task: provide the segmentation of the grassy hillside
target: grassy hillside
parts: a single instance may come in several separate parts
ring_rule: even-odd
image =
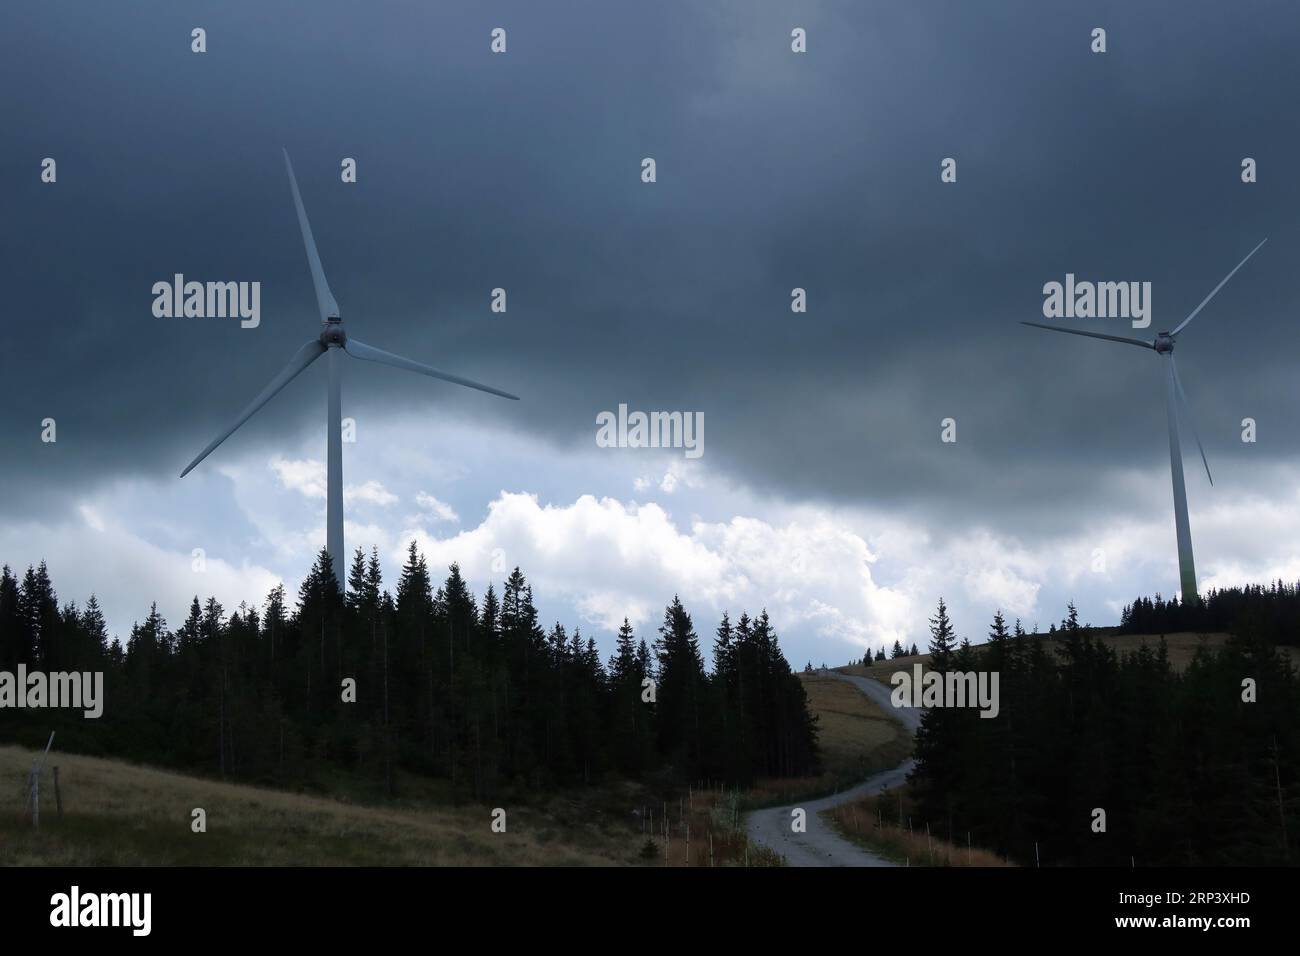
[[[0,815],[0,865],[615,865],[636,862],[640,832],[630,812],[637,796],[630,791],[592,790],[579,799],[568,797],[539,808],[507,808],[507,833],[491,833],[491,807],[370,807],[330,799],[225,783],[111,760],[63,754],[51,755],[50,764],[58,763],[65,815],[57,819],[49,769],[42,782],[42,826],[37,833],[21,814],[19,795],[32,761],[32,751],[6,745],[0,748],[0,779],[10,794]],[[207,811],[207,833],[191,833],[191,811],[198,806]]]
[[[801,677],[813,711],[818,716],[819,738],[824,771],[834,777],[856,781],[876,771],[898,765],[910,752],[910,738],[898,722],[890,717],[850,683],[831,677],[804,673]]]
[[[809,699],[810,710],[817,716],[823,769],[819,777],[759,780],[747,794],[746,804],[749,808],[777,804],[830,793],[860,781],[871,774],[896,766],[911,754],[912,738],[901,726],[850,684],[836,678],[817,674],[799,673]]]
[[[42,828],[35,832],[21,809],[21,794],[35,752],[17,746],[0,746],[0,783],[11,795],[0,807],[0,865],[664,865],[692,865],[766,862],[764,855],[731,828],[740,808],[793,792],[827,792],[901,760],[910,749],[910,739],[851,686],[834,678],[802,675],[812,708],[819,718],[826,771],[818,778],[762,782],[750,791],[693,790],[671,801],[639,784],[620,782],[556,795],[528,806],[507,806],[507,833],[494,835],[490,827],[492,806],[448,806],[433,787],[413,777],[401,789],[416,796],[397,805],[376,805],[228,783],[118,761],[55,752],[48,763],[59,765],[64,817],[57,817],[50,768],[42,779]],[[207,833],[191,832],[191,812],[198,807],[207,812]],[[654,855],[645,854],[648,835],[655,844]],[[663,831],[665,810],[670,823],[666,840]]]

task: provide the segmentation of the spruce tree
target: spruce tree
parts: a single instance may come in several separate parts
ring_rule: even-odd
[[[930,669],[944,674],[951,669],[953,653],[957,643],[955,633],[948,615],[945,602],[940,597],[936,614],[929,622],[931,638],[928,648],[930,656]]]
[[[702,764],[705,728],[705,674],[697,637],[690,618],[677,596],[666,609],[656,645],[659,673],[656,720],[659,752],[694,777]]]
[[[0,572],[0,669],[12,671],[19,662],[35,664],[34,645],[29,642],[29,637],[20,606],[19,584],[7,563]]]

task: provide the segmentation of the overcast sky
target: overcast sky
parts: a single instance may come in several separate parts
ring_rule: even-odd
[[[390,584],[412,537],[437,568],[458,560],[477,593],[517,563],[532,580],[545,617],[596,635],[606,651],[624,614],[649,638],[675,592],[708,636],[722,611],[770,609],[792,662],[839,663],[885,640],[926,641],[926,619],[944,595],[964,636],[982,641],[994,608],[1046,628],[1073,598],[1086,621],[1111,624],[1133,596],[1178,590],[1162,371],[1154,353],[1021,327],[1042,317],[1044,282],[1151,281],[1154,322],[1144,333],[1122,318],[1061,320],[1078,328],[1144,336],[1176,325],[1255,244],[1270,240],[1180,338],[1177,360],[1216,480],[1211,488],[1185,434],[1192,529],[1201,587],[1300,575],[1300,429],[1293,413],[1300,134],[1294,121],[1300,7],[1293,2],[790,2],[461,2],[47,3],[0,8],[0,269],[6,301],[0,367],[0,560],[18,569],[46,558],[62,599],[82,602],[94,590],[122,637],[154,600],[175,625],[195,593],[260,604],[277,579],[295,588],[324,539],[325,367],[312,367],[183,481],[176,475],[320,327],[280,150],[290,151],[330,284],[351,336],[519,394],[518,404],[367,363],[348,361],[342,399],[358,440],[345,446],[348,548],[379,546]],[[177,273],[193,280],[261,282],[261,324],[252,330],[229,318],[155,318],[151,286]],[[596,415],[619,407],[703,413],[705,453],[596,447]],[[1241,183],[1242,158],[1258,161],[1258,183]],[[792,28],[807,29],[807,53],[791,52]],[[807,313],[791,312],[792,288],[807,289]],[[508,31],[504,55],[489,50],[493,27]],[[1107,29],[1107,52],[1091,53],[1093,27]],[[206,29],[207,53],[191,53],[192,28]],[[957,160],[957,182],[939,181],[943,158]],[[357,160],[358,182],[341,182],[343,158]],[[1244,417],[1257,420],[1258,442],[1241,442]],[[507,312],[489,310],[495,287],[507,289]],[[657,183],[641,182],[643,158],[656,159]],[[43,158],[57,160],[57,182],[41,182]],[[44,418],[57,421],[57,442],[41,442]],[[956,419],[957,442],[940,441],[946,417]]]

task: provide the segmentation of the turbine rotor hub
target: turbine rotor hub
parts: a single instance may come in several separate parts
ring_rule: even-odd
[[[1174,339],[1168,332],[1163,331],[1158,333],[1153,346],[1158,353],[1172,353],[1174,346]]]
[[[321,332],[319,339],[322,344],[328,348],[333,346],[344,347],[346,340],[346,334],[340,319],[331,317],[326,323]]]

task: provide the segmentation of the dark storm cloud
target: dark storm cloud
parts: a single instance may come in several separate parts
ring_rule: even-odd
[[[951,2],[889,4],[613,3],[425,4],[11,5],[2,12],[0,79],[5,101],[0,258],[6,296],[0,427],[8,508],[40,512],[80,486],[122,473],[174,474],[318,327],[311,287],[278,149],[290,149],[332,288],[353,336],[523,394],[518,406],[349,363],[345,415],[413,404],[508,421],[568,446],[592,441],[596,413],[619,405],[704,411],[708,460],[756,487],[789,496],[884,502],[1033,533],[1050,530],[1063,496],[1112,511],[1123,504],[1093,494],[1106,467],[1160,465],[1165,441],[1162,385],[1154,354],[1022,328],[1017,319],[1041,319],[1042,283],[1065,277],[1153,282],[1156,328],[1174,326],[1262,236],[1271,240],[1198,319],[1179,349],[1180,368],[1211,457],[1290,458],[1300,435],[1290,413],[1296,257],[1293,92],[1300,85],[1294,4]],[[179,272],[192,279],[262,281],[262,327],[243,331],[234,320],[153,318],[151,284]],[[324,370],[314,368],[250,424],[256,438],[323,416]],[[1260,183],[1246,187],[1237,176],[1242,156],[1260,161]],[[1262,444],[1242,447],[1238,422],[1259,418]],[[789,53],[789,28],[809,28],[809,54]],[[958,418],[958,445],[939,445],[939,421]],[[490,314],[488,291],[506,286],[510,312]],[[491,56],[488,32],[508,28],[509,53]],[[359,184],[338,181],[341,157],[359,160]],[[1109,53],[1088,52],[1091,27],[1108,29]],[[58,159],[58,185],[38,182],[42,157]],[[58,419],[58,446],[40,445],[39,422]],[[790,313],[791,287],[808,289],[810,313]],[[958,159],[958,184],[939,183],[939,160]],[[641,157],[657,159],[659,183],[639,183]],[[207,29],[209,53],[189,52],[192,27]]]

